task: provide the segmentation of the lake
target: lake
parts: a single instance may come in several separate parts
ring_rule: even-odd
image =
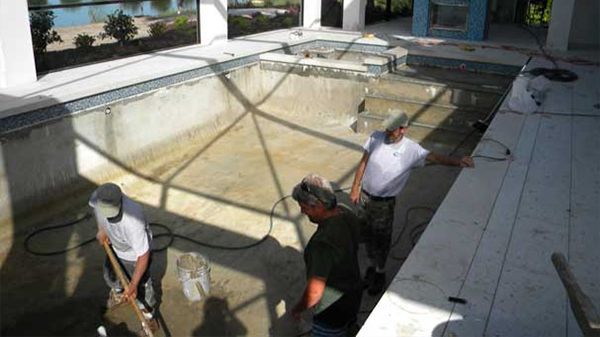
[[[54,22],[56,27],[61,27],[78,26],[96,22],[104,22],[107,15],[112,13],[118,9],[122,9],[124,13],[133,16],[161,16],[176,15],[178,11],[178,2],[182,3],[180,10],[185,12],[196,11],[196,0],[151,0],[153,1],[130,2],[118,4],[98,5],[86,5],[78,7],[73,7],[57,9],[52,9],[55,16]],[[95,2],[93,0],[28,0],[29,6],[59,5]],[[248,3],[250,0],[237,0],[233,1],[229,1],[229,5],[242,5]]]

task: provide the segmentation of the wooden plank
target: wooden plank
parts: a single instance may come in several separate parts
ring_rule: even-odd
[[[597,246],[600,242],[600,184],[600,139],[598,135],[600,128],[600,118],[574,118],[573,125],[572,183],[571,202],[571,217],[569,250],[565,253],[581,288],[590,298],[595,305],[597,310],[600,310],[600,250]],[[581,332],[573,316],[569,314],[568,328],[568,336],[580,336]]]
[[[565,256],[561,253],[556,252],[552,254],[551,259],[568,295],[571,309],[580,329],[584,336],[600,336],[600,317],[597,312],[595,307],[588,296],[582,290],[567,261]]]
[[[565,331],[567,310],[564,290],[550,261],[551,252],[567,250],[568,244],[568,231],[570,198],[569,194],[570,186],[571,117],[553,116],[544,116],[541,121],[538,137],[527,177],[514,228],[499,283],[484,335],[519,336],[525,335],[536,336],[552,336]]]
[[[467,305],[456,304],[444,335],[451,336],[482,336],[495,292],[514,224],[531,158],[540,122],[540,115],[534,115],[527,118],[522,130],[518,145],[513,150],[514,161],[512,161],[508,170],[476,254],[466,279],[458,296],[467,300]]]

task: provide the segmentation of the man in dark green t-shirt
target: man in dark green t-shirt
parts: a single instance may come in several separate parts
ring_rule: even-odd
[[[305,309],[314,309],[312,336],[344,336],[348,334],[348,329],[356,320],[356,316],[359,311],[362,293],[361,279],[357,255],[359,235],[358,226],[358,220],[352,211],[347,208],[337,205],[337,200],[329,182],[325,178],[312,174],[306,177],[294,188],[292,196],[299,203],[302,213],[308,216],[310,221],[318,225],[317,229],[305,248],[304,257],[306,266],[307,284],[301,299],[292,310],[292,314],[297,320]]]

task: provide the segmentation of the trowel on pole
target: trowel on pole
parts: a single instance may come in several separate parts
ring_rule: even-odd
[[[125,276],[112,250],[107,241],[104,241],[102,244],[105,251],[113,268],[124,290],[129,288],[129,281]],[[127,298],[130,305],[141,324],[142,329],[147,337],[155,337],[150,327],[149,323],[144,316],[137,304],[135,299],[131,298]]]

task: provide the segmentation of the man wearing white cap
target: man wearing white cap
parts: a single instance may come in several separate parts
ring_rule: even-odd
[[[368,292],[371,296],[381,292],[385,285],[385,265],[390,249],[395,198],[402,190],[406,184],[412,169],[424,166],[427,161],[444,165],[466,167],[473,167],[473,161],[471,157],[453,158],[428,151],[412,140],[404,137],[406,131],[409,124],[408,116],[403,112],[396,110],[383,123],[385,131],[374,131],[364,145],[364,152],[357,169],[350,196],[353,203],[360,204],[363,208],[366,219],[365,237],[367,252],[371,265],[367,270],[365,278],[369,287]]]
[[[151,318],[154,306],[156,302],[151,278],[149,272],[151,257],[150,243],[153,236],[144,216],[142,206],[127,197],[116,184],[107,183],[98,187],[92,194],[88,204],[93,208],[98,227],[97,238],[100,243],[108,241],[111,245],[121,265],[130,278],[130,285],[127,289],[123,289],[117,278],[115,273],[107,257],[104,266],[104,278],[111,291],[109,299],[109,306],[116,304],[121,297],[137,299],[139,291],[141,300],[137,301],[147,318]]]

